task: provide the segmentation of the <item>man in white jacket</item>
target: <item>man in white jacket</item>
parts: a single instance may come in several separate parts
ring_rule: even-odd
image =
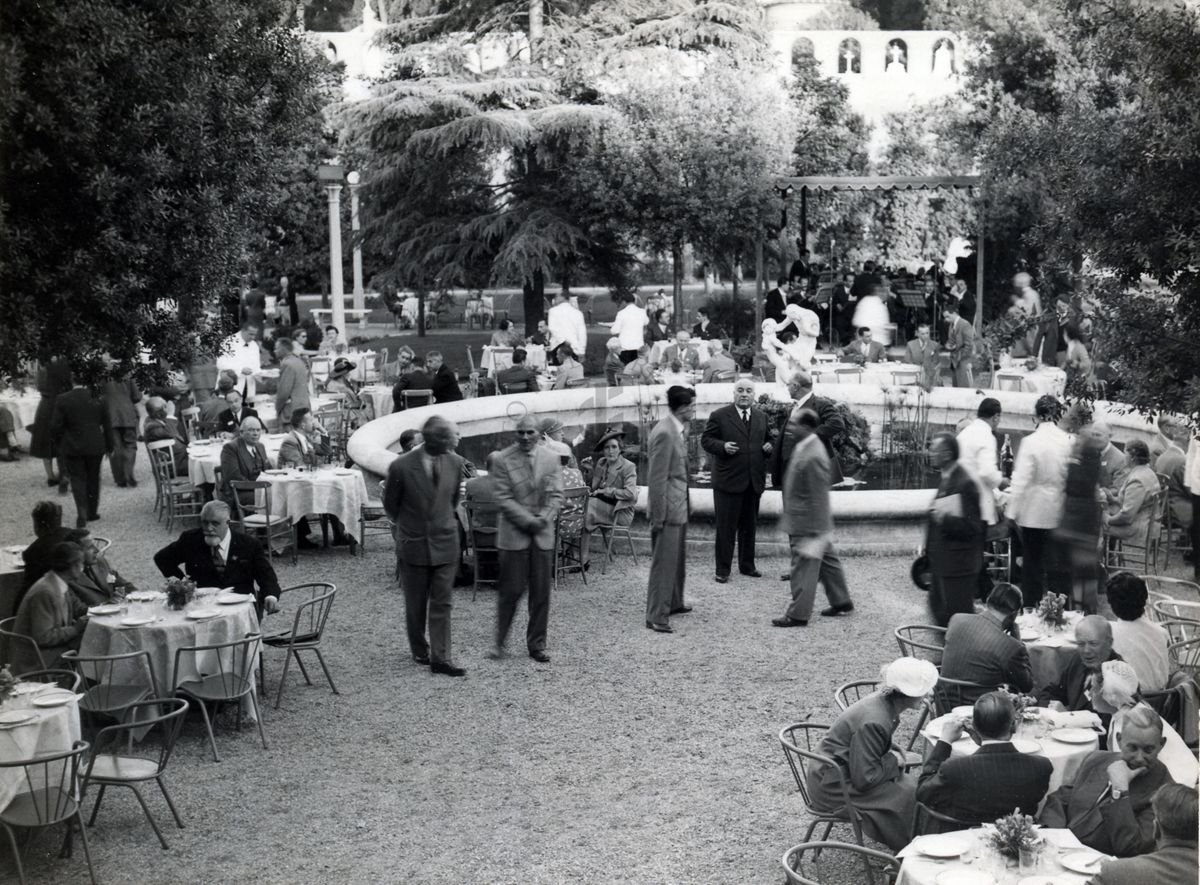
[[[547,313],[547,323],[550,335],[549,352],[554,355],[562,344],[569,344],[576,357],[582,362],[586,351],[587,339],[586,323],[582,311],[570,303],[565,292],[560,291],[555,297],[555,303]],[[560,363],[556,355],[550,360],[555,364]]]
[[[977,417],[966,426],[957,436],[960,452],[959,463],[967,469],[978,482],[981,488],[981,517],[988,526],[996,525],[998,519],[995,503],[994,492],[1004,484],[998,461],[998,450],[994,433],[1001,420],[1002,406],[996,398],[988,397],[979,402]]]
[[[637,305],[635,297],[631,294],[625,296],[626,305],[619,310],[613,322],[610,326],[612,335],[619,339],[621,361],[626,365],[637,359],[639,350],[644,344],[644,330],[648,320],[646,312]]]

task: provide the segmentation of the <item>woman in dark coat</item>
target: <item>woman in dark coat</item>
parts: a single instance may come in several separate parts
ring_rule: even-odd
[[[59,485],[60,494],[66,494],[68,481],[60,466],[59,473],[55,473],[54,460],[59,454],[54,447],[51,431],[51,421],[57,396],[70,390],[73,386],[71,369],[67,361],[59,356],[41,362],[37,375],[36,385],[41,398],[38,405],[31,431],[30,455],[42,459],[48,486]]]

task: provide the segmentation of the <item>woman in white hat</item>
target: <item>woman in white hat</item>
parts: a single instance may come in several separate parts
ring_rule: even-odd
[[[861,815],[867,834],[897,851],[909,843],[915,806],[916,775],[904,772],[905,752],[891,744],[902,712],[919,707],[937,682],[938,672],[932,663],[904,656],[884,666],[881,671],[882,688],[852,705],[835,721],[816,751],[837,761],[841,777],[830,767],[817,763],[809,770],[808,785],[814,809],[834,812],[845,806],[839,783],[843,778],[848,785],[850,800]]]
[[[355,418],[351,420],[356,428],[359,424],[358,417],[366,406],[358,391],[357,386],[351,377],[351,373],[357,368],[355,363],[343,357],[339,357],[335,361],[325,385],[326,393],[342,394],[344,408],[355,413]]]
[[[1101,665],[1101,683],[1100,690],[1102,699],[1116,709],[1110,721],[1107,749],[1118,752],[1122,728],[1127,718],[1140,707],[1149,707],[1139,694],[1139,682],[1136,672],[1130,664],[1122,660],[1110,660]],[[1195,787],[1200,771],[1197,761],[1178,732],[1164,719],[1163,724],[1163,745],[1157,759],[1165,765],[1175,782]]]

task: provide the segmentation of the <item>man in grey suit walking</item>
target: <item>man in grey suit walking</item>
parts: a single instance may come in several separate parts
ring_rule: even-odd
[[[312,408],[309,393],[309,371],[303,362],[294,352],[294,342],[287,338],[280,338],[275,343],[275,355],[279,362],[280,371],[275,399],[277,415],[281,429],[285,430],[290,423],[293,410],[301,408]]]
[[[660,633],[674,633],[668,621],[670,615],[690,612],[692,608],[684,604],[686,532],[689,513],[687,459],[685,441],[688,423],[695,414],[695,390],[682,386],[671,386],[667,392],[667,404],[671,413],[656,423],[648,437],[648,491],[652,552],[647,595],[646,627]]]
[[[830,500],[830,459],[815,432],[821,421],[815,411],[806,408],[800,410],[789,424],[794,430],[797,440],[788,460],[784,477],[783,498],[784,517],[791,550],[791,589],[793,600],[784,616],[771,621],[777,627],[806,627],[813,608],[818,581],[823,584],[830,606],[820,613],[824,616],[836,616],[853,610],[843,570],[832,544],[833,524]]]
[[[432,673],[460,677],[466,672],[451,662],[451,616],[453,583],[459,560],[459,542],[456,512],[463,459],[452,451],[458,437],[454,424],[436,415],[428,419],[423,428],[424,446],[397,457],[390,465],[384,491],[384,509],[395,525],[397,563],[405,599],[407,636],[415,663],[431,666]],[[424,637],[428,616],[429,641]]]
[[[494,464],[495,495],[501,511],[496,540],[500,566],[496,646],[491,655],[495,659],[505,656],[505,646],[518,603],[528,589],[529,621],[527,631],[527,646],[530,657],[543,664],[551,660],[545,651],[557,516],[563,500],[563,479],[558,454],[536,444],[542,434],[536,419],[526,414],[517,424],[517,442],[497,453]]]

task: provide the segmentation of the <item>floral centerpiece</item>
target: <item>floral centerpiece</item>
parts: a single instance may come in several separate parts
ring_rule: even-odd
[[[189,578],[169,578],[164,587],[167,597],[167,607],[173,610],[181,610],[196,597],[196,583]]]
[[[1064,594],[1046,593],[1039,602],[1036,612],[1040,619],[1049,626],[1061,628],[1065,623],[1065,615],[1067,598]]]
[[[1020,813],[1018,808],[1012,814],[998,819],[989,835],[992,846],[1002,855],[1009,858],[1018,859],[1022,851],[1035,851],[1042,841],[1038,834],[1033,818]]]
[[[14,694],[18,680],[13,674],[9,665],[5,665],[0,671],[0,703],[2,703]]]
[[[1016,716],[1019,719],[1026,715],[1028,711],[1030,711],[1038,707],[1038,699],[1034,696],[1015,692],[1003,691],[1013,704]]]

